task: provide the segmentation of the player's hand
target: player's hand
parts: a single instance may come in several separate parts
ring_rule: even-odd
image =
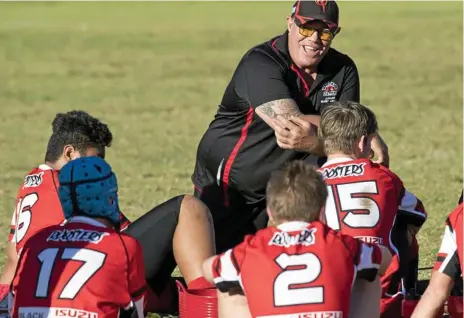
[[[280,115],[274,120],[274,127],[277,144],[283,149],[290,149],[302,151],[309,151],[318,141],[316,134],[316,126],[300,118],[293,116],[288,119]]]
[[[382,165],[386,167],[389,167],[389,158],[388,147],[380,136],[380,135],[376,134],[372,139],[371,143],[371,147],[374,154],[377,158],[378,159],[373,161],[375,162]]]

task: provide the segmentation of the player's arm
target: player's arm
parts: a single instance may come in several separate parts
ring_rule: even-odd
[[[357,273],[357,278],[366,280],[372,282],[376,279],[378,275],[383,275],[390,263],[392,258],[391,252],[386,247],[373,244],[365,243],[350,236],[342,235],[341,238],[352,256]]]
[[[6,252],[6,261],[4,267],[3,272],[0,278],[0,289],[1,289],[4,284],[8,286],[11,282],[13,278],[16,268],[18,260],[15,243],[9,242],[7,243]],[[0,299],[2,298],[2,295],[0,290]]]
[[[6,251],[6,261],[4,267],[3,272],[0,278],[0,300],[4,298],[5,295],[2,292],[5,288],[4,284],[9,286],[13,278],[16,268],[18,260],[16,249],[15,241],[16,221],[15,211],[12,218]]]
[[[378,245],[381,251],[381,262],[378,271],[378,275],[382,276],[383,275],[384,275],[392,259],[392,255],[390,251],[387,247]]]
[[[457,253],[458,247],[456,242],[456,238],[448,221],[447,223],[443,239],[438,254],[430,282],[419,303],[416,307],[412,316],[412,318],[434,318],[446,300],[450,293],[456,279],[460,279],[461,272]]]
[[[239,66],[235,74],[235,88],[237,95],[248,102],[247,108],[251,106],[257,115],[272,128],[275,130],[277,139],[279,146],[285,149],[293,149],[301,151],[307,151],[313,153],[319,145],[314,123],[318,122],[319,116],[313,115],[303,115],[294,99],[293,99],[289,88],[285,80],[285,70],[270,57],[260,52],[252,52]],[[294,141],[298,139],[299,143]]]
[[[447,275],[441,272],[435,271],[432,275],[431,279],[428,286],[426,290],[422,296],[411,317],[412,318],[435,318],[440,310],[440,309],[445,302],[455,282]]]
[[[139,242],[131,237],[124,236],[129,256],[129,269],[128,267],[129,274],[128,276],[129,292],[132,302],[124,310],[131,310],[133,313],[131,317],[144,318],[144,310],[146,303],[146,299],[147,289],[145,277],[145,268],[143,260],[143,253]]]
[[[241,278],[241,266],[245,257],[246,247],[251,237],[246,237],[242,243],[233,248],[228,250],[222,254],[208,258],[203,264],[203,274],[206,280],[215,284],[219,291],[223,293],[239,291],[242,291]]]
[[[408,228],[412,235],[416,235],[426,220],[427,218],[427,214],[422,202],[418,199],[415,195],[408,191],[403,187],[401,196],[401,200],[398,208],[397,221],[400,224],[405,224]]]

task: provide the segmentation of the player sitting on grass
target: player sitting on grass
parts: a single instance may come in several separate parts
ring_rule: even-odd
[[[464,245],[463,228],[463,204],[460,198],[460,203],[458,207],[447,216],[444,234],[440,248],[437,254],[437,260],[433,270],[432,276],[428,286],[419,303],[415,309],[411,318],[435,318],[448,297],[455,284],[460,280],[462,285],[464,263],[463,262]],[[448,310],[450,310],[450,304],[448,304]],[[461,309],[462,307],[462,296],[461,298]]]
[[[204,264],[204,273],[206,278],[215,283],[219,291],[218,302],[221,317],[323,317],[348,317],[352,285],[355,278],[373,281],[378,274],[383,274],[392,257],[386,248],[368,244],[332,230],[322,222],[324,218],[324,207],[327,196],[327,188],[321,176],[315,168],[301,161],[293,161],[272,174],[266,189],[268,215],[274,225],[246,237],[244,242],[220,255],[208,259]]]
[[[141,245],[144,253],[145,277],[149,287],[147,310],[155,312],[177,312],[177,289],[170,276],[177,264],[190,289],[200,289],[211,286],[202,276],[202,262],[215,253],[214,238],[211,217],[208,209],[200,200],[188,195],[179,195],[155,207],[131,223],[121,214],[121,230],[137,239]],[[28,238],[45,227],[62,223],[64,218],[57,191],[59,185],[58,172],[66,163],[77,158],[89,156],[105,157],[105,149],[110,146],[113,136],[107,125],[82,110],[57,114],[52,124],[52,134],[49,140],[45,157],[45,163],[34,169],[27,175],[19,190],[7,250],[7,260],[0,282],[0,300],[6,296],[17,262],[17,255]]]
[[[424,222],[427,216],[420,200],[405,189],[399,177],[387,168],[368,159],[371,150],[370,143],[378,128],[376,117],[372,111],[359,103],[351,102],[335,102],[322,110],[318,134],[322,141],[328,161],[319,169],[328,187],[328,198],[325,209],[325,216],[328,226],[343,233],[365,241],[388,247],[393,255],[393,260],[381,280],[382,294],[379,289],[367,291],[363,287],[372,288],[373,284],[366,286],[361,281],[355,285],[355,294],[361,296],[361,301],[357,303],[362,313],[352,314],[356,317],[378,317],[380,309],[382,317],[401,317],[401,280],[403,276],[402,271],[408,268],[400,268],[400,258],[402,267],[407,267],[411,241]],[[406,252],[399,257],[397,250]],[[413,234],[408,238],[406,234],[408,230]],[[369,304],[378,306],[371,307],[367,310]],[[382,304],[379,309],[380,299]]]
[[[12,317],[85,317],[89,318],[106,317],[131,317],[131,312],[136,311],[136,317],[143,318],[146,287],[142,249],[137,240],[126,234],[119,232],[120,222],[120,215],[117,192],[118,188],[116,177],[111,168],[103,159],[96,157],[74,159],[66,164],[59,173],[59,197],[67,223],[63,225],[56,225],[44,228],[37,232],[28,239],[20,254],[17,270],[11,288],[13,303],[11,310]]]

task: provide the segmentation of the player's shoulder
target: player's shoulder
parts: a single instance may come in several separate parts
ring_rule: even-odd
[[[375,163],[369,160],[371,162],[372,168],[373,169],[374,169],[380,173],[382,173],[386,175],[393,180],[402,182],[401,181],[401,178],[394,172],[390,169],[389,168],[377,163]]]
[[[142,250],[141,245],[138,240],[131,236],[125,233],[121,232],[117,233],[117,234],[120,238],[120,239],[123,243],[126,249],[128,250],[129,254],[136,251],[140,251]]]
[[[349,235],[343,234],[340,230],[335,230],[324,224],[318,221],[318,229],[320,229],[319,234],[324,236],[324,243],[327,244],[327,248],[332,250],[336,249],[338,253],[344,251],[349,255],[353,256],[353,252],[357,249],[358,244],[358,240]]]
[[[63,229],[63,226],[58,224],[59,225],[53,225],[45,227],[34,232],[26,241],[24,245],[24,248],[38,246],[42,246],[43,244],[47,244],[52,242],[54,241],[58,241],[60,240],[55,240],[56,236],[56,234],[55,233]]]
[[[463,203],[460,203],[448,216],[448,221],[453,229],[456,228],[457,225],[461,225],[462,227],[463,215]]]
[[[21,186],[21,190],[33,190],[38,188],[51,186],[57,189],[58,183],[58,172],[47,165],[42,164],[32,169],[24,176],[24,180]]]

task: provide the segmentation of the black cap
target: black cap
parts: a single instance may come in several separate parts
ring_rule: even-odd
[[[313,20],[319,20],[327,24],[329,28],[337,28],[339,21],[339,9],[337,3],[333,0],[298,0],[294,5],[292,9],[292,15],[295,19],[295,23],[299,26]]]

